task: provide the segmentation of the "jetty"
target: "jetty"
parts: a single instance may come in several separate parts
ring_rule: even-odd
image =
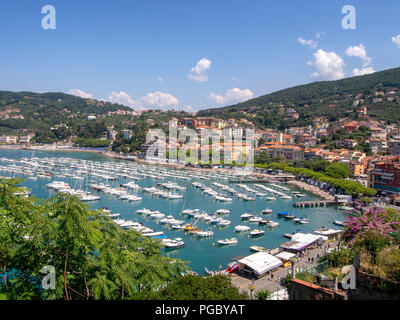
[[[272,181],[268,179],[229,179],[229,183],[268,183]]]
[[[297,208],[318,207],[325,207],[328,205],[332,205],[336,204],[336,201],[332,200],[320,200],[318,201],[301,201],[293,202],[293,206]]]

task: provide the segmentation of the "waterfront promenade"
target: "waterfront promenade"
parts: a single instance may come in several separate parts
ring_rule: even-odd
[[[273,292],[284,289],[281,283],[281,279],[285,278],[291,269],[290,265],[289,267],[284,268],[280,267],[273,272],[265,276],[255,280],[254,284],[256,288],[254,292],[258,290],[265,289]],[[308,250],[304,256],[297,258],[296,267],[301,268],[311,268],[316,266],[318,259],[324,255],[324,253],[327,249],[336,247],[338,244],[337,240],[332,242],[326,243],[321,246],[321,248],[316,248]],[[250,293],[249,285],[251,285],[252,281],[248,276],[239,274],[231,274],[231,280],[232,284],[236,287],[242,292],[247,292],[249,295]],[[314,261],[309,262],[309,259]]]

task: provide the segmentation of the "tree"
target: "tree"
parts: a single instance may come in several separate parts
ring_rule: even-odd
[[[325,170],[328,176],[336,178],[348,178],[350,173],[350,171],[348,165],[343,163],[333,163],[329,165],[328,165]]]
[[[136,231],[122,229],[100,211],[93,211],[76,197],[62,194],[48,200],[38,200],[34,198],[15,195],[22,190],[15,185],[21,180],[0,180],[0,277],[0,294],[8,299],[75,299],[123,299],[138,292],[150,293],[172,282],[189,269],[182,261],[161,255],[161,243],[157,240],[144,237]],[[41,273],[42,267],[52,265],[56,273],[56,290],[42,290],[41,285],[42,277]]]
[[[156,292],[153,292],[146,296],[142,296],[143,299],[177,300],[247,300],[248,297],[247,293],[240,293],[238,288],[233,286],[229,277],[225,275],[208,276],[204,277],[192,275],[185,275],[177,279],[177,281],[171,283],[164,288]]]
[[[258,300],[267,300],[271,297],[271,293],[270,291],[265,289],[260,289],[262,290],[257,290],[255,294],[255,299]]]

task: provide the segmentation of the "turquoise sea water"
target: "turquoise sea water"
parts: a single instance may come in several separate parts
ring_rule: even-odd
[[[234,258],[246,256],[252,253],[249,248],[252,244],[268,248],[275,248],[289,239],[282,237],[286,233],[292,233],[299,229],[306,233],[311,232],[323,226],[338,229],[332,222],[344,219],[343,211],[331,206],[324,208],[313,208],[297,209],[292,206],[292,200],[283,200],[279,198],[275,201],[268,201],[260,197],[255,201],[243,201],[233,196],[233,201],[228,203],[216,201],[210,196],[202,193],[200,189],[191,186],[191,182],[198,181],[205,185],[209,185],[213,182],[218,182],[235,187],[235,184],[230,184],[225,180],[195,180],[169,179],[161,180],[146,178],[135,181],[139,186],[144,187],[155,186],[160,182],[172,181],[186,187],[185,191],[177,191],[185,197],[177,200],[166,200],[138,191],[132,192],[144,199],[137,202],[128,202],[103,193],[97,193],[101,196],[100,200],[87,202],[93,208],[98,208],[106,206],[114,213],[120,213],[122,219],[138,221],[150,227],[156,231],[164,231],[168,238],[181,237],[185,242],[185,247],[164,253],[188,262],[193,271],[204,274],[204,266],[211,270],[225,269],[227,264],[232,262]],[[214,236],[210,238],[199,238],[188,235],[181,231],[170,229],[154,220],[135,213],[135,210],[146,208],[160,211],[166,215],[172,215],[176,218],[194,223],[194,218],[186,218],[180,214],[183,209],[201,209],[212,215],[217,209],[224,208],[232,210],[228,219],[233,223],[229,226],[220,228],[209,223],[198,221],[196,225],[199,229],[214,231]],[[0,150],[0,158],[18,159],[34,157],[43,158],[65,157],[103,162],[108,161],[121,161],[108,158],[100,154],[83,152],[51,151]],[[269,229],[265,226],[260,226],[256,223],[243,222],[240,218],[240,214],[247,213],[257,214],[265,208],[271,208],[274,214],[264,215],[264,218],[280,222],[279,228]],[[33,195],[43,198],[49,198],[56,194],[45,186],[50,180],[37,178],[39,180],[27,180],[21,184],[31,189]],[[296,224],[292,221],[277,217],[277,213],[282,211],[296,212],[298,216],[309,217],[309,224],[302,225]],[[266,231],[265,235],[258,238],[250,238],[248,233],[241,234],[234,232],[234,227],[238,225],[249,225],[252,229],[262,229]],[[238,238],[238,245],[222,247],[217,244],[218,240],[233,237]],[[302,201],[313,200],[318,198],[294,187],[285,185],[291,189],[308,195],[295,201]],[[77,187],[77,181],[70,178],[58,178],[52,180],[63,180],[69,183],[71,187]],[[116,187],[127,180],[111,183]],[[78,182],[84,186],[88,181]],[[2,171],[1,175],[8,175]]]

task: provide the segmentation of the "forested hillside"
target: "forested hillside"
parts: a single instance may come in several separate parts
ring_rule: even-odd
[[[357,108],[365,105],[371,118],[392,122],[400,120],[400,68],[396,68],[374,73],[369,75],[347,78],[342,80],[317,82],[285,89],[237,104],[221,108],[202,110],[198,114],[202,116],[215,116],[225,118],[246,118],[258,126],[283,127],[306,125],[310,124],[313,118],[325,115],[329,120],[334,121],[343,117],[355,118]],[[298,119],[292,115],[296,113],[299,115]]]

